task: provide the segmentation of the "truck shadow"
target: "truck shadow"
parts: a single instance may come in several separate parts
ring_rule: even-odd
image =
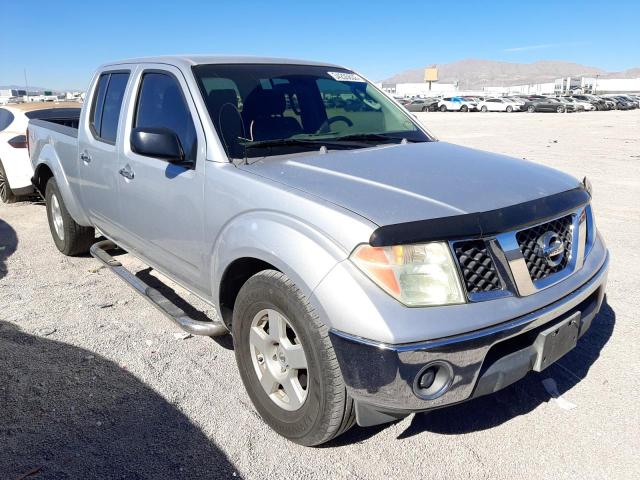
[[[585,378],[590,368],[598,358],[602,349],[612,335],[616,318],[615,312],[607,302],[606,296],[600,311],[593,321],[589,330],[578,343],[577,347],[543,372],[530,372],[526,377],[501,391],[453,406],[414,415],[409,426],[397,438],[404,439],[426,431],[446,435],[459,435],[488,429],[502,424],[516,417],[529,413],[542,403],[550,401],[552,397],[543,386],[542,381],[548,378],[553,378],[557,384],[559,395],[567,392]],[[340,446],[360,442],[375,435],[385,429],[388,424],[369,428],[356,427],[326,446]]]
[[[11,323],[0,321],[0,429],[0,478],[148,478],[159,479],[240,477],[233,465],[221,450],[177,408],[120,366],[92,352],[50,339],[27,334]]]
[[[7,223],[4,220],[0,219],[0,279],[4,278],[8,272],[8,268],[6,264],[6,259],[15,252],[18,242],[17,234],[13,228]]]

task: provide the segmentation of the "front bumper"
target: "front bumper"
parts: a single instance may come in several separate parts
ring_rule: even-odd
[[[583,285],[558,301],[523,316],[501,324],[461,335],[422,342],[394,345],[378,343],[331,329],[330,336],[349,394],[355,399],[357,423],[362,426],[376,425],[404,417],[411,413],[443,407],[500,390],[525,376],[533,368],[538,356],[534,343],[540,332],[579,313],[579,338],[587,331],[600,308],[604,297],[609,259],[607,254],[605,261],[597,272]],[[446,389],[429,399],[419,395],[416,382],[425,367],[434,362],[448,367],[451,377]]]

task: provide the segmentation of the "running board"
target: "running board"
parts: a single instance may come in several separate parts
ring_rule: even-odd
[[[90,252],[93,257],[100,261],[123,280],[138,293],[186,332],[194,335],[213,336],[218,336],[230,333],[222,322],[211,322],[196,320],[191,318],[187,314],[168,299],[158,290],[149,286],[128,270],[116,259],[107,252],[119,248],[116,244],[109,240],[104,240],[91,245]]]

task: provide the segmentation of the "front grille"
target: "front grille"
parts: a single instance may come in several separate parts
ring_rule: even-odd
[[[466,288],[468,293],[477,293],[493,291],[502,289],[502,285],[493,261],[487,250],[485,242],[481,240],[468,241],[458,242],[454,244],[454,249],[465,283]]]
[[[516,234],[516,238],[530,274],[532,280],[535,281],[543,279],[566,268],[570,259],[570,255],[572,242],[572,214],[564,217],[521,231]],[[543,256],[541,247],[538,244],[538,239],[548,231],[555,232],[564,245],[565,251],[562,261],[556,266],[551,266]]]

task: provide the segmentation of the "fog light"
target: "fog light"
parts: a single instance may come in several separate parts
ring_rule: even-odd
[[[423,389],[427,389],[431,387],[436,377],[436,367],[431,366],[426,370],[419,377],[418,384],[419,388]]]
[[[452,366],[447,362],[439,360],[425,365],[418,373],[415,378],[414,383],[414,393],[420,398],[426,400],[432,400],[439,397],[448,391],[452,384],[454,376]]]

